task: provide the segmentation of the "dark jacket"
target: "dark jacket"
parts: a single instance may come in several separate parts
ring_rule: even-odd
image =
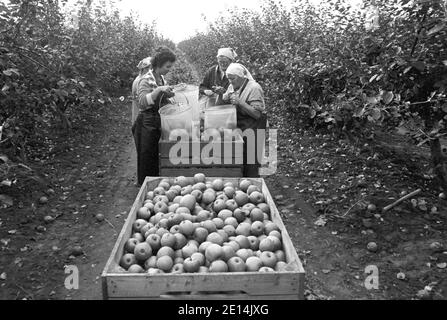
[[[225,88],[225,90],[227,90],[230,84],[228,79],[226,75],[224,75],[222,79],[221,76],[221,72],[220,74],[219,66],[212,66],[206,73],[203,81],[200,86],[199,91],[199,96],[201,97],[205,95],[204,92],[205,90],[209,90],[213,91],[213,87],[218,86]],[[225,104],[223,101],[222,96],[224,95],[219,95],[219,96],[216,102],[216,105],[220,105]]]

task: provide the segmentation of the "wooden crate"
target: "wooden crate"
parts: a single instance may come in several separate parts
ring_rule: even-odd
[[[208,176],[242,177],[243,171],[243,149],[244,143],[242,137],[240,135],[232,141],[225,141],[217,142],[215,146],[220,151],[217,155],[205,150],[207,160],[201,156],[205,149],[208,145],[208,143],[201,141],[176,142],[164,141],[160,141],[159,145],[160,159],[160,175],[165,176],[193,176],[197,173],[203,173]],[[170,156],[171,151],[176,151],[180,148],[187,151],[187,155],[182,155],[178,154],[174,162]]]
[[[167,299],[180,300],[193,300],[198,299],[217,300],[299,300],[304,298],[304,284],[305,272],[291,240],[268,189],[263,179],[248,179],[261,188],[271,209],[271,219],[278,225],[282,232],[284,249],[288,265],[285,272],[263,273],[254,272],[242,273],[186,274],[175,275],[171,274],[150,275],[146,274],[131,274],[119,273],[119,261],[124,253],[125,242],[131,237],[133,221],[135,221],[138,209],[143,205],[147,192],[154,189],[163,178],[147,178],[141,189],[125,223],[110,257],[102,274],[103,292],[103,298],[107,300],[163,300]],[[241,179],[231,178],[224,178],[225,182],[239,183]],[[207,178],[211,181],[216,178]]]

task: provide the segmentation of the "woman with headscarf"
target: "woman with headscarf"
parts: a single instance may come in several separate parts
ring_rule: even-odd
[[[148,176],[159,177],[159,141],[161,137],[161,120],[158,110],[165,105],[170,103],[169,98],[173,98],[174,94],[171,87],[167,85],[164,77],[172,68],[177,59],[175,53],[169,49],[164,47],[159,47],[151,61],[151,65],[152,69],[142,76],[138,84],[138,97],[139,115],[133,127],[133,134],[137,148],[138,176],[138,184],[142,185]]]
[[[259,177],[260,159],[257,158],[263,153],[265,135],[257,130],[266,130],[267,118],[265,111],[264,93],[262,88],[253,78],[249,71],[243,65],[236,63],[232,63],[227,69],[226,73],[230,83],[228,90],[223,96],[223,100],[232,103],[237,109],[237,127],[243,132],[248,129],[254,130],[255,141],[253,146],[250,140],[244,137],[244,177],[250,177],[254,178]]]
[[[137,67],[139,71],[139,73],[132,85],[132,126],[133,126],[139,114],[138,97],[138,85],[143,75],[144,76],[151,68],[151,57],[147,57],[141,61],[140,62]]]
[[[222,97],[228,88],[230,84],[226,75],[226,71],[229,65],[234,62],[237,57],[236,52],[231,48],[222,48],[218,50],[217,59],[217,64],[208,70],[205,75],[204,79],[200,86],[199,91],[199,98],[206,97],[211,100],[211,105],[223,105],[224,103]]]

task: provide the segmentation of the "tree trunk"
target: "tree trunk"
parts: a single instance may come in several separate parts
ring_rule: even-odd
[[[432,161],[434,172],[443,190],[447,192],[447,165],[446,158],[443,153],[441,149],[441,144],[439,139],[431,140],[430,145]]]

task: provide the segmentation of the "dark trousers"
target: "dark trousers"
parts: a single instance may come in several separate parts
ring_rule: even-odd
[[[134,137],[137,153],[138,184],[142,185],[148,176],[155,177],[159,177],[159,141],[161,137],[161,124],[159,115],[153,112],[141,112],[132,128],[132,132]]]

